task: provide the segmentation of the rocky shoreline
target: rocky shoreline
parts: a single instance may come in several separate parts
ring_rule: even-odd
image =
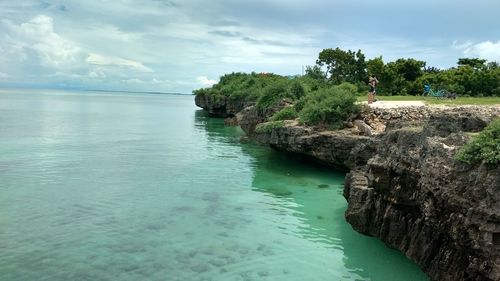
[[[248,135],[259,142],[287,152],[301,155],[348,172],[345,183],[344,196],[349,203],[344,217],[356,231],[381,239],[389,246],[399,250],[422,267],[432,280],[500,280],[500,167],[481,164],[470,166],[454,160],[455,153],[470,139],[470,135],[481,130],[494,118],[500,116],[500,106],[424,107],[414,107],[387,109],[365,107],[359,115],[345,124],[345,130],[330,131],[320,128],[301,126],[295,120],[284,121],[281,125],[265,130],[255,130],[273,113],[287,105],[286,101],[261,113],[250,103],[222,99],[215,101],[206,96],[197,96],[195,102],[213,115],[228,118],[234,123],[238,123]]]

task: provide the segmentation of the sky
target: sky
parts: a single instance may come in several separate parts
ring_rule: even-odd
[[[416,1],[392,0],[257,0],[250,1],[222,0],[203,1],[198,0],[0,0],[0,87],[40,87],[189,93],[196,88],[208,87],[217,82],[221,75],[232,72],[270,72],[286,75],[301,74],[303,66],[314,64],[319,52],[324,48],[361,49],[369,59],[381,55],[386,63],[399,58],[414,58],[426,61],[429,66],[444,68],[452,67],[460,57],[477,57],[500,62],[500,0],[422,0]]]

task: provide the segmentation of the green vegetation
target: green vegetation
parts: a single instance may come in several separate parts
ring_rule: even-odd
[[[328,83],[318,66],[307,68],[308,75],[290,78],[272,74],[255,74],[234,73],[222,76],[219,83],[210,88],[199,89],[193,92],[197,95],[211,95],[216,101],[225,98],[244,101],[255,102],[258,110],[264,112],[283,100],[296,104],[284,108],[269,117],[269,121],[277,121],[295,119],[299,116],[304,123],[310,125],[319,125],[337,128],[352,114],[358,112],[358,107],[355,103],[358,89],[354,84],[344,83],[336,86]],[[271,123],[266,126],[278,126],[282,123]],[[258,130],[268,129],[272,127],[265,127]]]
[[[301,123],[309,125],[317,125],[339,129],[345,120],[360,110],[355,100],[366,100],[368,75],[377,75],[379,82],[377,90],[379,100],[421,100],[428,104],[447,104],[451,105],[468,104],[500,104],[500,64],[475,58],[460,58],[457,66],[446,70],[427,66],[426,62],[409,58],[402,58],[386,64],[380,56],[368,60],[361,51],[343,50],[338,48],[321,50],[315,65],[306,67],[305,75],[288,77],[267,73],[233,73],[222,76],[219,82],[210,88],[205,88],[193,91],[197,95],[209,95],[216,101],[221,101],[226,99],[245,102],[254,102],[261,114],[266,115],[283,100],[294,104],[294,107],[285,108],[271,116],[267,116],[269,121],[278,121],[299,118]],[[422,96],[425,83],[435,90],[442,89],[459,94],[458,99],[448,100]]]
[[[282,121],[270,121],[272,122],[261,123],[256,126],[255,131],[257,133],[268,133],[275,129],[284,127],[284,122]]]
[[[194,95],[209,95],[215,98],[221,98],[226,97],[232,100],[237,100],[256,101],[264,92],[266,88],[274,85],[287,82],[288,78],[274,74],[261,74],[253,73],[249,74],[241,73],[230,73],[232,74],[227,74],[221,77],[219,82],[210,88],[204,88],[193,91]]]
[[[305,92],[303,86],[299,83],[295,81],[294,83],[284,80],[286,81],[278,81],[264,88],[262,93],[257,100],[257,107],[261,110],[274,106],[276,103],[285,98],[293,101],[300,98]]]
[[[462,147],[455,157],[458,160],[470,164],[474,164],[483,161],[488,164],[495,165],[500,163],[500,118],[493,121],[469,143]]]
[[[315,125],[328,126],[337,129],[342,127],[343,121],[347,120],[350,116],[359,112],[360,106],[356,104],[356,98],[355,94],[357,89],[353,84],[344,83],[340,85],[322,89],[312,92],[303,98],[299,115],[301,122],[307,125]]]
[[[382,95],[422,95],[424,84],[428,84],[434,89],[444,89],[462,96],[500,96],[500,67],[498,63],[475,58],[462,58],[458,60],[457,66],[449,69],[440,69],[433,67],[428,67],[426,62],[409,58],[403,58],[385,64],[381,56],[366,61],[363,53],[359,50],[355,52],[350,50],[346,51],[337,48],[335,49],[325,49],[319,53],[316,67],[309,67],[310,73],[315,77],[323,77],[328,82],[334,84],[349,82],[356,85],[361,89],[366,85],[368,75],[376,75],[379,80],[378,93]],[[322,68],[326,68],[324,75],[320,75]]]
[[[290,120],[296,119],[298,116],[298,114],[295,108],[291,106],[287,106],[282,109],[269,118],[270,121]]]

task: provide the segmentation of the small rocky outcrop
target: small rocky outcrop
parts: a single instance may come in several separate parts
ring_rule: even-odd
[[[266,122],[268,118],[278,111],[282,109],[287,106],[291,106],[291,102],[287,99],[283,99],[275,103],[272,107],[263,109],[259,109],[256,105],[252,105],[245,108],[243,110],[236,114],[237,119],[240,126],[246,134],[250,136],[254,134],[255,129],[258,124]]]
[[[324,164],[332,166],[337,169],[347,171],[368,160],[374,151],[374,146],[372,138],[356,134],[351,130],[329,131],[317,131],[313,128],[298,125],[297,122],[285,122],[283,127],[274,129],[269,132],[255,132],[253,138],[259,142],[267,144],[279,150],[302,155],[312,159],[318,160]]]
[[[245,107],[251,105],[251,103],[239,100],[234,100],[229,98],[225,96],[217,96],[201,94],[195,95],[195,102],[196,106],[204,109],[210,114],[215,117],[222,117],[224,118],[229,117],[233,117]]]

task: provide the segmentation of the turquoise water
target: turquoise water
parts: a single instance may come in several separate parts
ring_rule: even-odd
[[[358,234],[342,218],[347,204],[342,196],[343,174],[298,162],[282,154],[252,143],[240,141],[241,129],[224,127],[222,119],[210,119],[194,106],[192,96],[87,92],[1,90],[0,95],[0,280],[385,280],[428,280],[419,268],[399,253],[375,239]]]

